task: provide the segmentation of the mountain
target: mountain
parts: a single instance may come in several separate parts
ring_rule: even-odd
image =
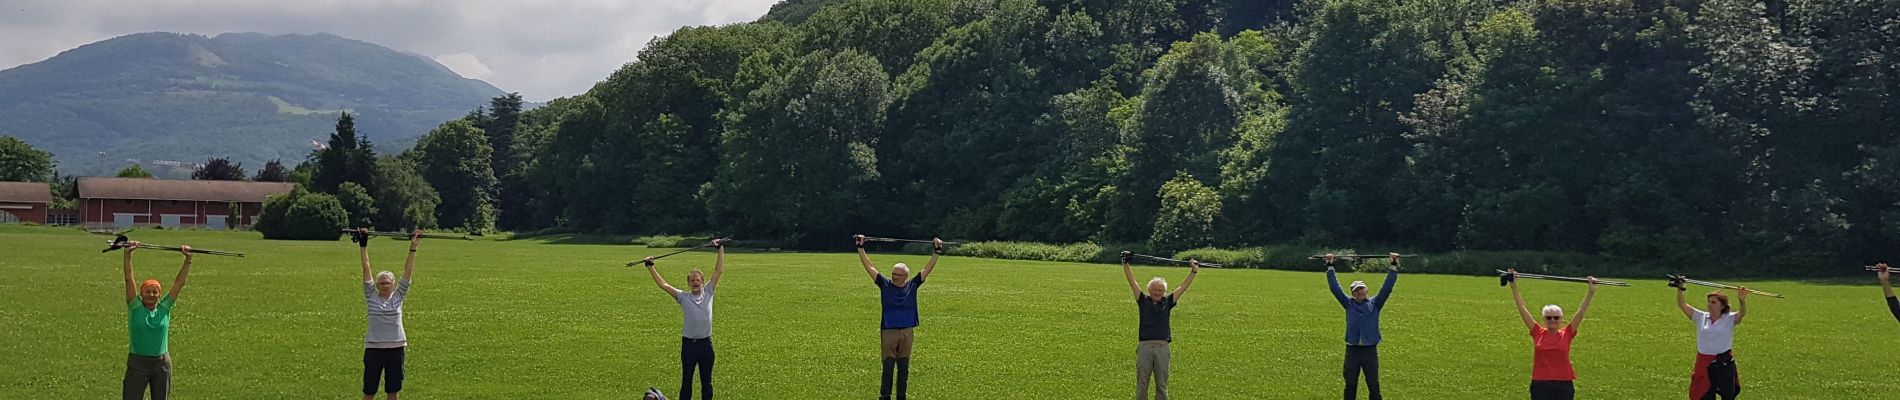
[[[298,162],[312,149],[311,141],[324,141],[342,110],[356,115],[356,127],[378,145],[409,143],[440,123],[461,116],[504,92],[488,83],[462,77],[427,57],[327,34],[281,35],[226,33],[214,37],[158,32],[127,35],[70,49],[44,61],[0,71],[0,135],[13,135],[54,154],[63,173],[106,174],[131,162],[145,163],[148,169],[167,161],[200,162],[213,157],[228,157],[254,171],[270,159]]]

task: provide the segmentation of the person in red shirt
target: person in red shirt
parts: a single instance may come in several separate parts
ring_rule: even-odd
[[[1570,358],[1571,344],[1596,292],[1597,279],[1590,276],[1588,292],[1569,324],[1563,324],[1563,310],[1555,304],[1543,307],[1541,321],[1535,319],[1526,307],[1517,287],[1515,270],[1510,270],[1509,286],[1522,321],[1528,330],[1534,345],[1534,361],[1529,395],[1532,400],[1572,400],[1575,395],[1574,381],[1576,377]]]

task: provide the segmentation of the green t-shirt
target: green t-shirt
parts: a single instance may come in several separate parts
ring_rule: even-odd
[[[143,356],[160,356],[168,353],[168,342],[171,313],[176,300],[168,295],[158,302],[155,309],[149,310],[136,298],[128,303],[128,319],[131,353]]]

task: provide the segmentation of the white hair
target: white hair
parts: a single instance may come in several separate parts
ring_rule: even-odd
[[[906,264],[902,263],[898,263],[893,266],[893,270],[899,270],[903,271],[907,274],[911,271]]]
[[[1164,290],[1166,289],[1167,283],[1165,279],[1160,277],[1154,277],[1147,283],[1148,287],[1152,287],[1157,283],[1161,285]]]
[[[378,282],[386,281],[391,282],[395,282],[395,275],[390,271],[382,271],[376,275]]]
[[[1552,304],[1553,305],[1546,305],[1542,310],[1542,314],[1545,316],[1550,316],[1554,315],[1559,317],[1563,316],[1563,310],[1560,306]]]

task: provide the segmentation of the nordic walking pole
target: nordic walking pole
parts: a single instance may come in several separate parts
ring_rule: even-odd
[[[1665,275],[1670,279],[1669,287],[1684,288],[1683,284],[1690,284],[1715,288],[1720,289],[1733,289],[1744,290],[1751,293],[1777,298],[1785,298],[1782,294],[1752,289],[1743,289],[1737,286],[1713,282],[1690,279],[1682,275]]]
[[[1148,255],[1134,253],[1130,251],[1125,251],[1121,253],[1126,258],[1132,257],[1164,262],[1183,264],[1188,264],[1192,262],[1196,262],[1201,266],[1215,268],[1222,268],[1221,264],[1202,262],[1193,259],[1187,260],[1182,260],[1170,258]]]
[[[874,242],[907,243],[923,243],[928,244],[935,243],[931,240],[906,239],[894,238],[871,237],[867,236],[863,238],[867,241]],[[941,244],[948,245],[956,245],[961,242],[945,241]]]
[[[1361,255],[1356,254],[1352,255],[1334,255],[1331,257],[1338,259],[1365,259],[1388,258],[1393,256],[1390,254],[1379,255],[1371,254],[1367,254]],[[1328,255],[1314,255],[1307,258],[1310,260],[1324,260]],[[1404,258],[1411,258],[1419,256],[1415,254],[1398,254],[1397,257]]]
[[[650,257],[651,260],[656,260],[683,253],[706,248],[715,246],[716,245],[721,246],[732,241],[730,238],[723,238],[719,239],[714,239],[708,243],[697,246],[676,251],[656,256]],[[648,260],[637,261],[629,262],[624,266],[629,267],[641,264]]]
[[[1496,270],[1500,275],[1500,286],[1504,286],[1518,278],[1561,281],[1569,282],[1588,283],[1591,279],[1572,277],[1534,274],[1501,270]],[[1604,285],[1629,287],[1629,284],[1623,282],[1597,279],[1597,283]]]
[[[392,237],[392,238],[405,239],[412,237],[411,233],[395,232],[386,232],[368,231],[366,227],[356,229],[342,229],[341,233],[356,235],[360,232],[369,236]],[[424,232],[420,237],[427,239],[445,239],[468,240],[474,240],[466,236],[455,236]]]
[[[108,248],[102,250],[101,253],[133,247],[133,242],[123,235],[119,235],[113,240],[108,242]],[[205,249],[191,248],[190,253],[224,256],[244,257],[243,253],[230,252]],[[183,249],[177,246],[157,245],[153,244],[138,243],[135,247],[146,249],[155,249],[173,251],[178,251]]]

